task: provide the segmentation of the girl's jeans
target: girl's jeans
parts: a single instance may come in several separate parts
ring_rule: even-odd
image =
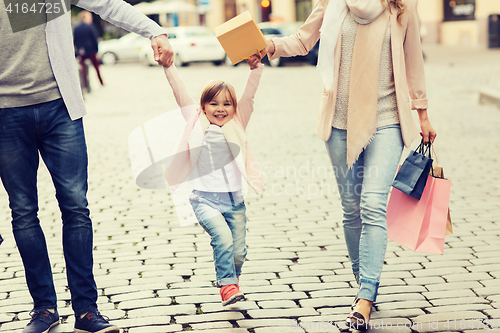
[[[194,190],[190,197],[190,202],[193,208],[195,214],[200,224],[211,237],[211,245],[213,249],[213,254],[216,272],[217,287],[233,284],[238,284],[238,279],[247,253],[245,241],[246,231],[246,209],[241,192],[231,192],[234,205],[228,192],[206,192]]]
[[[344,234],[353,272],[359,287],[357,297],[371,301],[376,300],[379,283],[385,256],[387,241],[387,228],[386,211],[388,195],[391,185],[399,164],[403,148],[400,126],[396,124],[378,128],[374,138],[363,151],[351,169],[346,165],[346,130],[342,130],[333,128],[330,139],[325,143],[335,172],[343,210],[343,222]]]

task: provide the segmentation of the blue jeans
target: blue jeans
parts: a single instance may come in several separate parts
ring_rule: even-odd
[[[233,284],[238,284],[238,278],[241,274],[241,271],[247,252],[245,241],[246,233],[246,209],[241,192],[232,192],[233,204],[228,192],[206,192],[194,190],[189,199],[195,214],[200,224],[211,237],[211,245],[213,249],[213,255],[216,272],[217,287]]]
[[[387,241],[387,227],[386,210],[389,191],[400,161],[403,148],[403,143],[399,124],[378,128],[374,138],[363,151],[351,169],[346,165],[346,131],[333,128],[331,136],[326,145],[335,173],[343,211],[343,226],[345,239],[354,274],[359,287],[357,297],[371,301],[376,300],[379,283],[385,256]]]
[[[68,284],[71,293],[72,307],[76,314],[81,314],[88,306],[96,306],[97,292],[92,270],[93,266],[92,250],[93,246],[93,231],[86,200],[87,184],[87,154],[82,119],[72,121],[61,98],[54,101],[24,107],[0,109],[0,176],[7,192],[12,213],[12,225],[14,237],[24,265],[27,284],[34,302],[34,309],[56,308],[56,295],[45,238],[38,219],[37,172],[40,154],[50,173],[56,190],[56,195],[62,215],[63,229],[63,246]]]

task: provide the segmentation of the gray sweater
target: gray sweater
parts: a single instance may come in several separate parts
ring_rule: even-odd
[[[389,22],[382,48],[378,85],[378,95],[376,124],[377,128],[393,124],[399,123],[397,104],[392,63],[392,58],[390,32],[390,22]],[[333,123],[333,127],[339,129],[347,129],[347,117],[349,97],[349,81],[355,40],[358,24],[354,21],[350,15],[347,15],[342,25],[341,56],[335,112]]]
[[[63,99],[70,115],[73,120],[83,117],[86,113],[85,107],[80,87],[74,52],[71,22],[71,14],[67,3],[65,14],[57,17],[47,14],[47,22],[44,29],[49,65],[58,88],[60,95]],[[71,4],[96,13],[106,20],[129,31],[137,33],[150,39],[166,32],[161,27],[127,3],[121,0],[71,0]],[[0,39],[0,47],[5,40],[3,37],[4,33],[9,33],[15,37],[18,32],[14,33],[10,30],[2,32]],[[32,57],[36,58],[45,55],[33,53]],[[40,68],[26,68],[30,71],[39,71]],[[17,65],[16,70],[25,70],[27,69]],[[40,63],[47,63],[46,58]]]

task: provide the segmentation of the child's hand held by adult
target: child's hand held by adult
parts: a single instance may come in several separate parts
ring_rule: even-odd
[[[260,52],[257,52],[249,58],[247,59],[246,60],[252,70],[258,67],[258,65],[261,61],[261,57],[262,57]]]

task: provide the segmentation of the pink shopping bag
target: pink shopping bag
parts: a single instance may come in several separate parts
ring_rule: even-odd
[[[451,180],[438,178],[429,175],[428,177],[424,191],[420,200],[412,197],[393,187],[387,209],[388,238],[409,249],[417,252],[436,253],[443,254],[444,250],[444,241],[446,230],[450,192],[451,188]]]

